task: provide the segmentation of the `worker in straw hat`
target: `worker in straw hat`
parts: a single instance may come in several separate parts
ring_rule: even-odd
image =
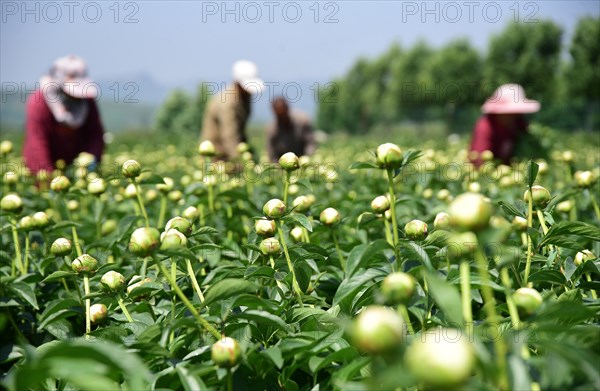
[[[518,139],[527,134],[528,124],[524,114],[534,113],[540,110],[540,102],[526,98],[523,87],[517,84],[505,84],[496,89],[493,95],[486,100],[481,109],[483,114],[476,123],[470,147],[470,160],[479,167],[483,162],[482,155],[485,151],[489,151],[493,154],[493,158],[508,164],[514,155]]]
[[[212,97],[207,104],[203,119],[201,139],[211,141],[214,145],[217,159],[230,160],[238,155],[237,147],[239,143],[247,141],[245,130],[247,122],[251,112],[251,99],[253,95],[261,93],[264,88],[264,82],[259,78],[257,66],[253,62],[245,60],[241,60],[234,63],[232,71],[233,77],[233,83]]]
[[[83,59],[72,54],[56,60],[48,73],[40,79],[39,87],[26,101],[25,138],[23,152],[25,162],[28,168],[34,173],[44,170],[51,173],[57,161],[61,160],[70,165],[81,152],[87,152],[99,163],[104,147],[103,128],[95,101],[98,94],[98,85],[87,77],[87,65]]]

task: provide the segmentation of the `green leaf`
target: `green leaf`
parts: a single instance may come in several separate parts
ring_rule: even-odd
[[[373,168],[377,169],[379,168],[376,164],[368,162],[355,162],[351,164],[349,168],[350,170],[357,169],[373,169]]]
[[[537,177],[539,170],[539,165],[530,159],[527,164],[526,173],[525,183],[529,188],[532,187]]]
[[[42,282],[49,282],[59,280],[63,278],[68,277],[74,276],[77,274],[73,272],[63,271],[56,271],[51,274],[42,280]]]
[[[284,360],[282,356],[282,353],[280,348],[276,346],[272,346],[261,352],[263,354],[267,356],[279,370],[283,367]]]
[[[190,237],[195,236],[207,234],[218,234],[219,232],[218,230],[212,227],[206,226],[200,228],[191,234]]]
[[[181,385],[185,391],[192,391],[196,390],[207,389],[200,378],[193,375],[185,366],[180,364],[175,366],[175,369],[178,375]]]
[[[309,220],[305,215],[298,213],[291,213],[283,218],[284,221],[293,223],[293,224],[302,226],[310,232],[312,232],[312,226]]]
[[[583,222],[578,221],[576,222],[565,221],[556,224],[550,228],[542,240],[538,245],[538,248],[548,244],[554,244],[563,247],[572,248],[578,250],[584,249],[580,243],[569,240],[565,240],[565,235],[571,235],[578,236],[595,241],[600,241],[600,228]]]
[[[529,282],[545,282],[561,284],[566,284],[566,279],[564,275],[558,271],[554,270],[541,270],[531,274],[528,279]]]
[[[429,273],[427,273],[425,277],[427,282],[429,291],[431,294],[437,305],[444,314],[449,324],[454,327],[460,328],[464,328],[464,322],[462,310],[461,298],[457,289],[436,275]]]
[[[82,224],[72,221],[60,221],[53,226],[53,229],[59,229],[66,228],[75,227],[79,228],[82,227]]]
[[[231,316],[236,318],[250,320],[256,322],[260,326],[272,326],[286,332],[291,332],[291,327],[287,324],[279,317],[266,311],[260,310],[248,310],[241,313]]]
[[[137,183],[142,184],[165,184],[163,177],[160,177],[162,176],[155,174],[153,174],[148,177],[144,178],[140,181]]]
[[[13,282],[9,287],[16,295],[31,305],[35,310],[39,309],[36,297],[34,292],[30,285],[29,285],[24,282],[21,281],[17,282]]]
[[[197,261],[198,259],[194,253],[189,249],[185,247],[178,247],[180,248],[163,249],[159,250],[159,254],[167,255],[174,258],[181,258],[188,259],[192,261]]]
[[[374,265],[376,257],[387,261],[387,259],[383,253],[384,250],[393,250],[387,241],[383,239],[378,239],[367,245],[361,245],[357,246],[353,249],[348,257],[346,268],[347,279],[348,278],[352,277],[360,268],[372,266]]]
[[[256,291],[256,286],[252,283],[246,280],[242,280],[233,278],[224,279],[211,286],[205,293],[205,300],[202,304],[203,306],[207,306],[218,300],[222,300],[245,293],[250,293]]]
[[[56,320],[65,318],[69,316],[78,314],[80,312],[75,309],[81,306],[77,300],[73,299],[60,299],[49,303],[40,318],[40,323],[38,327],[39,329],[43,329],[49,324]]]
[[[388,274],[386,271],[377,269],[367,269],[365,272],[354,276],[352,278],[343,280],[339,286],[333,300],[332,306],[338,304],[347,297],[355,295],[357,291],[370,285],[381,279]]]
[[[499,201],[498,204],[506,215],[510,217],[511,216],[519,216],[523,218],[525,218],[525,214],[520,211],[514,206],[503,201]]]

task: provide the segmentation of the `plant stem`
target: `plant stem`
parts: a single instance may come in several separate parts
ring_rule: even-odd
[[[227,391],[232,391],[234,390],[233,385],[233,376],[232,372],[230,368],[228,368],[227,371]]]
[[[398,305],[398,311],[401,316],[404,320],[407,327],[408,332],[410,335],[414,335],[414,331],[407,308],[405,304],[402,304]]]
[[[464,320],[466,324],[467,331],[471,336],[473,332],[473,320],[472,311],[471,294],[470,271],[470,263],[466,260],[462,260],[459,267],[460,271],[461,290],[462,306]]]
[[[15,259],[14,257],[11,269],[11,275],[14,276],[16,275],[16,269],[18,268],[23,276],[24,275],[23,271],[23,267],[21,251],[18,237],[17,226],[17,221],[13,218],[11,221],[11,228],[13,241],[15,249]]]
[[[591,201],[592,204],[597,218],[600,220],[600,209],[595,198],[594,194],[590,191],[588,191]]]
[[[131,179],[131,181],[134,185],[136,189],[136,196],[140,209],[145,221],[146,228],[150,228],[149,220],[148,217],[141,194],[141,189],[137,182],[136,183],[134,179]]]
[[[296,277],[295,271],[289,255],[287,247],[284,236],[283,231],[278,222],[277,227],[279,238],[281,243],[288,266],[292,275],[292,287],[296,294],[298,302],[302,308],[303,307],[303,303],[301,295],[302,293],[298,283]]]
[[[536,212],[538,218],[544,234],[545,235],[547,234],[548,230],[543,213],[540,209],[537,209]]]
[[[384,214],[383,219],[385,227],[385,233],[386,241],[391,245],[389,246],[393,246],[393,240],[391,235],[390,226],[389,222],[387,220]]]
[[[166,212],[167,204],[167,199],[165,195],[161,193],[160,198],[160,206],[159,215],[157,223],[158,228],[159,227],[163,227]]]
[[[287,205],[287,204],[289,185],[291,174],[289,171],[286,171],[285,174],[284,184],[283,203]]]
[[[76,250],[78,257],[82,255],[83,255],[83,253],[79,239],[77,232],[75,227],[72,227],[72,232],[73,240]]]
[[[506,368],[506,357],[507,349],[500,328],[499,320],[496,311],[496,306],[494,297],[490,285],[491,281],[489,277],[487,260],[485,259],[481,249],[476,249],[475,253],[477,264],[477,268],[479,272],[481,281],[481,290],[484,301],[484,309],[486,313],[488,327],[492,327],[495,329],[494,342],[496,357],[496,364],[498,372],[498,387],[503,390],[508,388],[508,382]]]
[[[188,274],[192,283],[192,285],[197,294],[199,298],[201,303],[204,302],[205,299],[197,280],[190,260],[186,259],[187,264],[187,268]]]
[[[396,215],[396,200],[393,183],[393,170],[388,168],[387,173],[389,187],[390,201],[390,209],[392,221],[393,245],[395,256],[395,261],[396,265],[400,266],[399,263],[400,262],[398,248],[399,239]],[[395,267],[392,263],[392,271],[395,271]]]
[[[505,289],[505,293],[506,301],[511,319],[511,323],[514,329],[517,330],[520,328],[520,318],[516,306],[512,297],[511,291],[512,287],[511,281],[509,276],[507,267],[500,270],[501,279]]]
[[[591,294],[593,299],[598,299],[596,291],[592,288],[591,287],[590,292]],[[585,273],[586,280],[589,282],[593,282],[592,281],[590,274],[591,273]]]
[[[133,323],[134,322],[125,304],[121,295],[119,295],[118,300],[118,304],[121,309],[123,312],[129,323]]]
[[[217,340],[221,338],[221,334],[207,321],[203,318],[193,305],[187,298],[183,293],[179,287],[177,286],[176,281],[172,280],[170,275],[161,261],[156,261],[157,264],[160,270],[163,275],[167,280],[171,286],[171,287],[180,298],[184,304],[200,324],[203,328],[216,338]]]
[[[85,338],[89,340],[89,334],[91,331],[90,308],[91,301],[88,297],[88,299],[85,299],[85,321],[86,325]],[[90,294],[90,292],[89,277],[87,273],[83,275],[84,283],[84,295],[86,296]]]
[[[531,235],[527,231],[527,255],[526,264],[523,281],[525,285],[527,285],[530,272],[531,265],[532,249],[532,240]],[[527,223],[528,229],[532,228],[532,219],[533,209],[532,194],[531,187],[529,187],[529,192],[530,196],[528,200],[528,208]]]
[[[148,257],[144,257],[141,269],[140,271],[141,279],[142,283],[145,280],[146,276],[147,267],[148,261]]]
[[[208,198],[209,210],[210,212],[214,212],[214,196],[213,185],[211,181],[207,181],[208,193]],[[205,160],[205,165],[207,166],[211,164],[212,164],[210,157],[206,157]],[[206,170],[203,170],[204,174],[204,178],[205,178],[209,177],[206,174]]]
[[[335,247],[337,252],[341,267],[343,272],[345,272],[346,268],[346,262],[345,258],[344,258],[338,243],[337,236],[334,230],[332,228],[332,235]]]

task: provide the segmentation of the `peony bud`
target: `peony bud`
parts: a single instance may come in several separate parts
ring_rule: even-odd
[[[172,228],[167,231],[163,232],[160,237],[161,243],[160,249],[164,250],[165,249],[171,249],[183,247],[187,246],[187,237],[182,233],[176,229]]]
[[[125,282],[124,276],[118,272],[114,271],[107,271],[102,277],[100,282],[106,290],[113,291],[117,291],[121,290],[124,286]]]
[[[157,189],[161,192],[165,194],[170,192],[173,188],[174,186],[174,182],[172,178],[168,177],[163,177],[163,182],[165,183],[160,183],[156,185]]]
[[[32,217],[30,216],[25,216],[21,218],[19,222],[19,227],[24,230],[31,230],[35,228],[35,223]]]
[[[69,200],[68,202],[67,200],[67,205],[66,205],[68,210],[71,211],[76,211],[79,207],[79,202],[76,200]]]
[[[594,175],[591,171],[578,171],[574,173],[574,178],[577,185],[578,186],[583,188],[587,188],[591,186],[596,180],[595,176]]]
[[[450,260],[458,260],[466,256],[473,256],[477,248],[478,242],[476,235],[472,232],[463,232],[461,233],[455,233],[450,236],[447,240],[447,255]]]
[[[574,205],[573,201],[571,200],[566,200],[556,204],[556,209],[558,212],[565,213],[569,213],[572,209]]]
[[[547,205],[550,200],[551,196],[548,190],[541,186],[536,185],[531,187],[531,191],[533,194],[532,202],[534,206],[543,207]],[[530,197],[530,191],[528,188],[524,194],[524,201],[529,203]]]
[[[597,257],[591,251],[586,249],[580,252],[577,252],[574,258],[574,263],[578,266],[587,261],[593,260]]]
[[[179,202],[183,197],[183,193],[179,190],[173,190],[168,193],[167,197],[170,201],[175,202]]]
[[[197,208],[193,206],[190,206],[184,210],[182,214],[182,216],[192,222],[196,220],[199,216],[200,214]]]
[[[401,149],[396,145],[392,143],[386,143],[379,146],[376,151],[376,160],[378,165],[383,168],[388,168],[388,169],[400,167],[403,159],[403,154]]]
[[[140,163],[135,160],[127,160],[124,164],[123,162],[122,171],[123,175],[127,178],[135,178],[141,174],[141,167]]]
[[[126,290],[128,295],[131,294],[131,293],[134,289],[139,287],[146,283],[148,283],[152,281],[149,277],[146,277],[142,282],[141,276],[137,275],[134,275],[129,282]]]
[[[293,201],[293,204],[292,204],[296,212],[301,212],[301,213],[306,211],[310,208],[311,204],[310,199],[306,196],[297,196]]]
[[[281,251],[281,247],[279,241],[275,238],[271,237],[265,239],[261,241],[259,247],[261,251],[264,255],[270,255],[277,254]]]
[[[436,216],[433,224],[435,229],[444,230],[448,230],[450,227],[450,217],[447,213],[443,212],[439,212]]]
[[[13,151],[13,144],[11,141],[5,140],[1,142],[0,143],[0,154],[3,156],[5,156],[9,154]]]
[[[459,196],[450,204],[449,209],[450,220],[452,225],[462,231],[473,231],[487,227],[493,210],[491,203],[483,196],[477,193],[464,193]]]
[[[276,225],[274,221],[272,220],[262,219],[260,219],[255,221],[255,230],[258,235],[265,236],[273,236],[276,231]]]
[[[300,227],[297,226],[290,230],[290,236],[297,242],[298,242],[302,241],[304,233],[303,229]]]
[[[12,185],[17,183],[19,178],[18,174],[12,171],[8,171],[4,174],[3,179],[4,183],[5,183],[8,185]]]
[[[106,190],[106,182],[101,178],[96,178],[94,179],[88,183],[87,189],[90,194],[95,195],[99,195],[105,192]]]
[[[101,234],[102,236],[106,236],[115,231],[116,230],[118,225],[116,220],[110,219],[108,219],[102,224],[101,229]]]
[[[406,352],[405,359],[407,367],[419,381],[432,389],[453,389],[466,382],[470,377],[475,364],[474,350],[466,335],[459,330],[438,328],[423,333],[420,338],[415,338]]]
[[[95,271],[97,267],[98,262],[95,258],[88,254],[83,254],[75,259],[71,264],[72,270],[78,273],[91,273]]]
[[[93,304],[90,308],[90,319],[93,324],[98,324],[105,320],[108,314],[108,310],[105,304]]]
[[[362,311],[355,320],[352,335],[354,344],[362,351],[369,354],[379,354],[396,351],[404,341],[404,329],[405,325],[403,319],[395,312],[382,306],[369,306]]]
[[[231,368],[238,364],[241,359],[242,353],[239,344],[235,339],[228,337],[223,337],[212,345],[211,352],[211,358],[216,365],[221,368]]]
[[[34,224],[35,228],[43,228],[49,225],[50,221],[50,219],[48,215],[44,212],[43,211],[39,211],[39,212],[34,213],[32,217]]]
[[[407,237],[412,240],[424,240],[427,236],[428,233],[427,229],[427,225],[425,222],[418,220],[413,220],[405,225],[404,230]]]
[[[215,155],[215,148],[213,143],[209,140],[205,140],[200,143],[198,150],[200,155],[202,156],[211,157]]]
[[[279,162],[280,165],[284,170],[289,172],[297,170],[299,167],[299,159],[297,155],[292,152],[287,152],[280,157]]]
[[[165,231],[169,231],[170,229],[174,229],[178,231],[187,236],[192,233],[191,232],[191,222],[188,220],[182,217],[177,216],[173,218],[168,221],[165,227]]]
[[[9,194],[5,196],[0,200],[0,208],[5,211],[15,213],[17,213],[21,211],[23,204],[22,199],[18,195],[14,194]]]
[[[68,239],[64,238],[57,238],[52,244],[50,248],[50,252],[55,256],[65,256],[69,255],[72,251],[72,245],[70,241]]]
[[[517,307],[518,311],[521,316],[526,317],[534,313],[541,305],[543,301],[542,297],[538,291],[532,288],[523,287],[516,290],[513,294],[513,298],[514,302]]]
[[[338,224],[341,220],[341,216],[337,210],[333,208],[329,207],[322,211],[320,215],[320,221],[325,225],[333,226],[334,225]]]
[[[388,197],[381,195],[383,196],[379,196],[372,200],[371,205],[371,207],[375,213],[383,213],[390,208],[390,202]]]
[[[272,199],[266,202],[263,208],[263,213],[268,217],[272,219],[277,219],[283,217],[285,213],[286,209],[286,205],[281,200],[277,199]]]
[[[518,231],[526,231],[528,226],[528,224],[527,219],[524,218],[519,216],[515,216],[512,221],[512,226]]]
[[[56,192],[63,192],[67,191],[70,186],[70,182],[68,178],[66,176],[60,175],[54,178],[53,178],[50,184],[51,191],[52,190]]]
[[[144,257],[148,255],[154,251],[154,249],[158,247],[160,243],[159,238],[160,238],[160,234],[158,230],[154,228],[149,228],[143,227],[135,230],[132,234],[130,238],[129,247],[129,251],[136,255]]]
[[[405,304],[409,301],[415,290],[415,279],[409,274],[401,272],[395,272],[385,277],[381,285],[381,292],[387,304],[392,305]]]
[[[129,199],[134,199],[136,198],[138,193],[136,184],[130,183],[125,188],[124,192],[124,196]]]

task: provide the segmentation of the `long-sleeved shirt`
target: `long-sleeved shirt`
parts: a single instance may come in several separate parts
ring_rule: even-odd
[[[87,152],[95,156],[96,162],[100,162],[104,147],[103,130],[98,109],[94,100],[89,100],[89,110],[86,119],[80,128],[74,129],[59,123],[52,114],[44,98],[42,91],[38,90],[29,97],[26,104],[25,139],[23,150],[23,154],[26,165],[34,174],[43,169],[50,172],[55,168],[55,162],[60,159],[64,160],[66,164],[70,164],[80,152]]]
[[[246,142],[245,127],[251,111],[250,106],[250,99],[245,99],[235,87],[234,85],[230,85],[224,90],[212,97],[207,104],[204,115],[202,129],[202,139],[211,141],[215,147],[217,158],[221,158],[227,160],[237,156],[237,145],[242,142]]]
[[[316,148],[313,126],[308,115],[302,112],[296,111],[290,111],[290,122],[288,126],[278,121],[272,122],[267,129],[267,148],[271,161],[276,162],[284,154],[288,152],[292,152],[299,156],[312,154]]]
[[[519,116],[515,122],[515,126],[511,127],[504,126],[499,120],[496,115],[487,114],[480,117],[475,126],[471,143],[470,150],[480,153],[486,150],[492,151],[495,159],[499,159],[504,163],[508,164],[513,156],[516,144],[519,137],[527,132],[527,122],[523,116]],[[477,157],[471,160],[477,167],[482,164],[481,158]]]

